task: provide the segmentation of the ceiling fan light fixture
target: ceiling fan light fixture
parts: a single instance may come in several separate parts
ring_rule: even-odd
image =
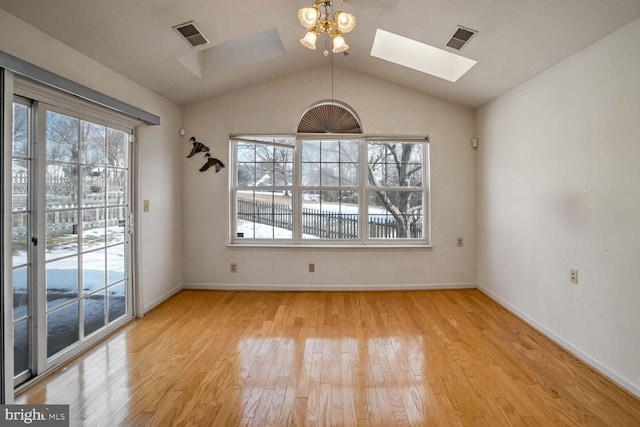
[[[315,27],[318,22],[320,16],[320,12],[318,8],[314,7],[307,7],[299,9],[298,16],[299,21],[305,28],[309,29]]]
[[[332,4],[333,0],[315,0],[313,6],[299,9],[298,14],[299,21],[308,31],[300,41],[302,45],[310,49],[316,49],[316,43],[318,34],[325,33],[329,34],[332,38],[333,47],[332,52],[337,53],[346,51],[349,47],[342,35],[349,32],[355,28],[356,24],[356,18],[351,14],[344,11],[338,11],[333,14],[333,21],[329,8],[332,8]],[[320,9],[321,5],[325,10]],[[342,0],[346,3],[348,0]]]
[[[316,45],[317,35],[316,31],[312,29],[312,30],[308,31],[305,35],[300,41],[301,44],[309,49],[314,50],[316,49]]]
[[[355,16],[347,12],[341,11],[337,11],[334,16],[334,20],[337,26],[338,30],[342,33],[349,33],[354,29],[356,25],[356,21]]]
[[[338,33],[333,36],[333,47],[332,52],[335,53],[340,53],[346,51],[349,47],[344,38],[340,33]]]

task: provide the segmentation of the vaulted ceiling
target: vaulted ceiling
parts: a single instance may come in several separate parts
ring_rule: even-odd
[[[640,16],[640,0],[347,0],[335,0],[334,9],[346,10],[357,17],[357,25],[354,31],[345,35],[349,47],[348,54],[323,54],[329,37],[322,35],[318,38],[318,50],[307,50],[298,41],[306,32],[297,19],[298,8],[312,4],[311,0],[22,0],[0,0],[1,8],[86,55],[146,87],[182,105],[241,87],[333,62],[337,66],[367,74],[472,107],[477,107],[534,76]],[[378,28],[479,61],[468,73],[454,83],[370,56],[375,33]],[[211,42],[208,46],[192,48],[171,27],[194,20]],[[479,31],[460,53],[444,46],[458,24]]]

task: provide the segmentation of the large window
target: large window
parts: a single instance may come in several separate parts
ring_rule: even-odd
[[[231,138],[232,165],[231,244],[332,245],[425,245],[429,244],[428,209],[428,144],[424,141],[393,139],[369,139],[359,136],[325,135],[297,137],[289,136],[272,137],[258,136]]]

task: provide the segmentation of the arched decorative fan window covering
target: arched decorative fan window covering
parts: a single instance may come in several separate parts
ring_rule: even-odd
[[[346,104],[335,100],[323,100],[315,103],[307,108],[300,119],[298,129],[298,133],[337,133],[362,134],[362,126],[359,118],[353,109]]]

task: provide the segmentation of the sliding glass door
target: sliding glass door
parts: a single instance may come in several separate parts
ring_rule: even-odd
[[[32,149],[32,125],[31,104],[28,100],[17,99],[13,106],[13,135],[11,147],[12,157],[12,215],[11,219],[12,227],[12,258],[13,314],[14,353],[14,374],[17,382],[23,382],[31,377],[31,359],[33,355],[31,347],[33,324],[33,308],[31,302],[32,298],[30,283],[35,272],[33,268],[33,251],[31,239],[33,226],[32,205],[32,187],[30,178],[33,174]]]
[[[13,172],[13,258],[15,383],[19,384],[76,354],[92,342],[104,336],[132,316],[131,291],[131,236],[130,136],[132,129],[93,118],[81,111],[17,98],[14,103]]]

